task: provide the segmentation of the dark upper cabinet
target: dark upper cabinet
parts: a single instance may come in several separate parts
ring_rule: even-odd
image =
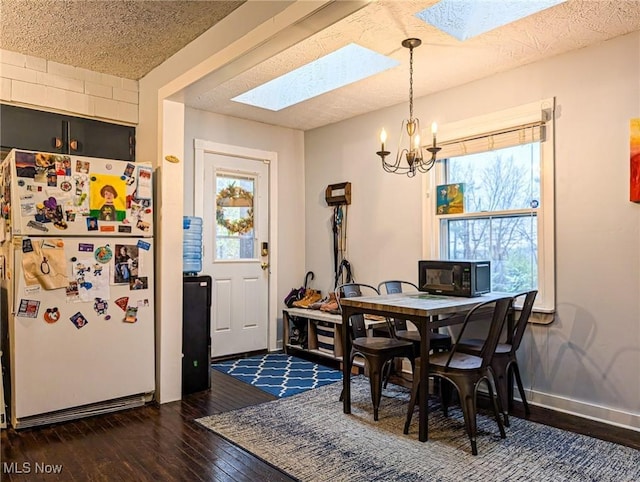
[[[2,104],[0,108],[0,143],[3,149],[17,148],[36,151],[53,152],[83,156],[124,160],[135,161],[135,127],[116,124]]]

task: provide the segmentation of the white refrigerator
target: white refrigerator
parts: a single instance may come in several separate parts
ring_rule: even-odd
[[[11,424],[16,428],[46,424],[140,405],[151,399],[155,389],[154,314],[153,172],[150,164],[16,150],[12,150],[0,167],[1,193],[0,243],[1,247],[0,273],[6,306],[3,310],[3,364],[8,365],[8,400]]]

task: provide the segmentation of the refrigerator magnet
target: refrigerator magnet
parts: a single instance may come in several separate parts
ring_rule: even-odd
[[[77,160],[76,163],[76,172],[83,174],[88,174],[90,169],[90,163],[89,161],[85,161]]]
[[[83,252],[93,252],[94,250],[94,245],[89,243],[79,243],[78,247],[78,251]]]
[[[109,245],[105,245],[97,248],[94,253],[95,259],[100,263],[106,263],[110,261],[113,255],[113,253]]]
[[[32,242],[31,239],[27,238],[22,240],[22,249],[23,253],[26,253],[34,251],[33,250]]]
[[[36,300],[21,299],[19,307],[16,316],[20,317],[29,318],[36,318],[38,314],[39,309],[40,301]]]
[[[52,187],[56,187],[57,185],[57,174],[55,169],[49,169],[47,172],[47,186]]]
[[[135,165],[131,163],[127,163],[127,164],[123,173],[123,174],[125,177],[130,178],[133,174],[135,167]]]
[[[83,327],[87,324],[88,324],[88,320],[83,316],[81,312],[77,312],[77,313],[70,317],[71,322],[79,329]]]
[[[94,309],[98,315],[102,315],[105,314],[108,308],[108,304],[106,300],[99,298],[95,298],[94,307]]]
[[[77,281],[70,281],[68,286],[66,288],[66,296],[67,302],[71,302],[79,300],[79,285]]]
[[[149,232],[150,230],[150,224],[151,223],[140,220],[138,220],[136,224],[136,227],[142,231],[145,232]]]
[[[137,322],[137,312],[138,308],[137,307],[129,306],[127,308],[124,321],[128,323],[133,323]]]
[[[139,248],[148,251],[150,248],[151,244],[142,240],[138,240],[137,245]]]
[[[137,178],[138,177],[136,189],[137,199],[151,199],[152,195],[152,187],[151,178],[152,168],[144,166],[138,166]]]
[[[27,226],[44,232],[48,232],[50,230],[42,223],[37,221],[31,220],[27,223]]]
[[[17,177],[29,178],[34,179],[36,171],[35,153],[16,151],[15,156],[15,161],[16,171]]]
[[[47,308],[43,316],[44,316],[45,323],[46,322],[50,324],[54,323],[58,321],[60,317],[60,313],[57,307],[53,307],[55,308]]]
[[[139,290],[148,289],[148,277],[144,276],[146,277],[132,277],[129,282],[130,290]]]
[[[87,226],[87,230],[90,231],[97,231],[98,229],[98,221],[96,217],[87,217],[86,220]]]
[[[124,311],[126,311],[128,305],[129,297],[122,297],[115,300],[116,305]]]

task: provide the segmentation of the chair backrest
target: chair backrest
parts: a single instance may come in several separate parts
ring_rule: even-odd
[[[487,308],[493,307],[488,332],[483,344],[480,354],[483,368],[489,365],[495,351],[510,308],[513,301],[513,297],[504,297],[498,299],[484,302],[477,305],[469,311],[466,315],[457,339],[447,360],[446,366],[448,367],[456,351],[457,342],[463,338],[465,330],[468,325],[470,320],[479,312],[486,313]],[[476,317],[478,323],[487,318],[484,316]]]
[[[407,287],[412,287],[416,291],[418,291],[418,287],[414,283],[406,281],[398,280],[388,280],[382,282],[378,284],[378,289],[382,294],[384,288],[385,294],[403,293],[403,285]]]
[[[403,286],[406,288],[412,288],[412,291],[419,291],[418,286],[411,282],[400,280],[387,280],[378,284],[378,289],[381,293],[386,292],[386,294],[394,294],[403,292]],[[395,338],[395,332],[398,330],[407,330],[407,320],[393,318],[389,320],[390,327],[393,331],[392,334]]]
[[[345,283],[336,287],[335,292],[336,298],[341,309],[340,298],[358,297],[362,296],[362,291],[363,289],[371,291],[370,295],[378,295],[381,293],[373,286],[362,283]],[[350,324],[352,339],[367,337],[367,332],[364,317],[362,314],[358,314],[350,316]]]
[[[514,295],[514,301],[523,296],[526,296],[521,311],[521,313],[511,332],[507,334],[507,342],[511,344],[511,353],[514,354],[519,347],[529,319],[538,290],[532,290],[530,291],[521,293]]]

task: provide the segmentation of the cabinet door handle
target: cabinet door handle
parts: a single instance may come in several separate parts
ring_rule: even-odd
[[[63,142],[61,138],[55,137],[53,138],[52,139],[52,144],[54,148],[58,149],[62,148],[63,144]]]
[[[75,139],[71,139],[69,143],[70,150],[75,151],[79,150],[78,149],[78,141]]]

